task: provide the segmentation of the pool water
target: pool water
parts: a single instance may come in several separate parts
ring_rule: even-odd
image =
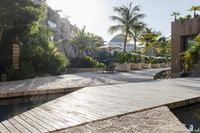
[[[0,100],[0,121],[3,121],[8,119],[14,116],[22,113],[38,106],[42,104],[57,98],[62,96],[66,94],[60,93],[58,94],[42,95],[36,96],[22,97],[18,98],[4,99]]]
[[[195,104],[179,108],[172,110],[172,111],[179,120],[181,122],[188,128],[191,133],[200,133],[200,103],[196,104]]]

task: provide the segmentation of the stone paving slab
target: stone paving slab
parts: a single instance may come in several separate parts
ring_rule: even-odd
[[[101,74],[92,72],[86,73],[69,74],[57,76],[44,77],[40,77],[33,79],[24,80],[11,82],[0,83],[0,98],[14,97],[32,95],[44,94],[48,94],[61,92],[71,92],[80,88],[90,86],[95,86],[113,84],[120,84],[124,83],[137,82],[148,81],[152,80],[154,75],[159,72],[163,70],[166,70],[166,68],[162,69],[149,69],[138,71],[134,71],[127,73],[122,73],[124,72],[119,73],[109,74]]]
[[[182,123],[181,124],[174,114],[165,106],[162,107],[156,108],[154,109],[136,113],[134,113],[118,117],[114,117],[106,120],[94,122],[78,126],[54,132],[55,133],[189,133],[189,132]]]

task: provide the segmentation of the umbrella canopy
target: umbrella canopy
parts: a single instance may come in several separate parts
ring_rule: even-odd
[[[112,50],[121,49],[122,49],[122,47],[114,44],[110,44],[103,46],[99,47],[99,49],[107,50],[107,51],[111,52]]]

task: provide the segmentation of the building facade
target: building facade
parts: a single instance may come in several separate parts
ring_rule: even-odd
[[[171,64],[172,77],[179,77],[180,72],[184,69],[183,68],[182,62],[180,56],[181,52],[182,53],[196,43],[194,43],[194,39],[200,32],[200,17],[195,17],[197,18],[188,19],[190,20],[178,21],[172,22],[172,36],[171,34],[172,40],[172,66]]]

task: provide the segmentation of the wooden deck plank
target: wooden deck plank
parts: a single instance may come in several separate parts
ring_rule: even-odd
[[[64,127],[64,125],[60,126],[62,125],[58,124],[58,123],[55,119],[51,119],[49,116],[48,118],[43,115],[42,115],[37,112],[33,110],[32,110],[27,113],[29,113],[35,117],[46,123],[47,123],[56,129],[59,129]]]
[[[0,133],[10,133],[10,132],[1,122],[0,125]]]
[[[78,116],[75,118],[72,117],[67,113],[62,110],[61,110],[58,108],[54,108],[54,109],[51,113],[54,115],[56,115],[60,118],[64,118],[69,122],[67,124],[71,126],[73,126],[80,123],[81,121],[78,117],[80,116]],[[47,107],[47,108],[51,106],[46,106],[48,105],[44,106]]]
[[[13,126],[10,122],[6,120],[7,121],[3,121],[2,124],[12,133],[19,133],[21,132],[14,127],[16,126]]]
[[[43,110],[41,106],[40,108],[35,108],[33,112],[38,113],[40,114],[38,115],[41,115],[48,119],[52,120],[54,122],[58,125],[62,127],[67,127],[70,125],[66,124],[69,122],[67,120],[67,123],[65,119],[64,121],[63,119],[56,116],[57,115],[52,115],[52,114],[48,112]]]
[[[80,121],[91,120],[93,119],[88,118],[81,114],[77,112],[75,112],[71,110],[69,110],[68,108],[64,108],[66,107],[61,104],[61,103],[57,103],[57,108],[55,108],[60,110],[58,111],[61,111],[68,115],[69,115],[69,117],[73,118],[75,120]]]
[[[32,119],[28,117],[23,114],[21,114],[17,116],[19,116],[19,117],[28,123],[32,126],[39,130],[41,132],[48,132],[48,129],[47,129],[36,122],[32,120]]]
[[[12,118],[8,120],[11,124],[15,126],[20,132],[25,133],[32,133],[30,131],[23,126],[17,121],[13,118]]]
[[[32,111],[28,111],[28,112],[23,113],[24,115],[30,118],[37,123],[48,130],[49,131],[55,130],[57,129],[52,126],[48,124],[50,123],[48,121],[47,123],[45,122],[41,119],[39,119],[33,115],[31,114],[33,113],[29,113]]]
[[[14,116],[16,117],[12,118],[19,122],[19,124],[20,124],[27,128],[33,133],[40,133],[40,131],[36,128],[32,126],[28,123],[22,119],[18,116]]]

